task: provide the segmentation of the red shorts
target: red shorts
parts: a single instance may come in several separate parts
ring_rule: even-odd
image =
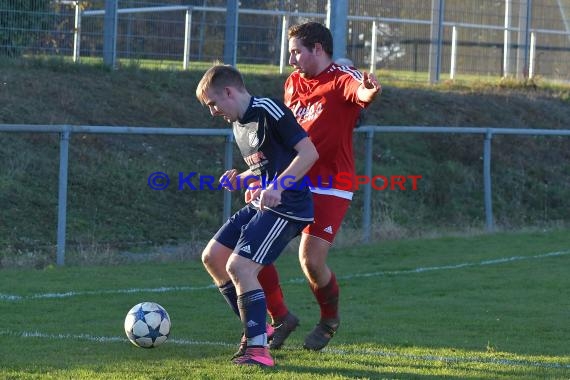
[[[314,223],[310,224],[302,230],[302,233],[320,238],[332,244],[333,241],[341,225],[343,219],[349,207],[351,201],[347,199],[341,198],[336,196],[313,193],[314,211]]]

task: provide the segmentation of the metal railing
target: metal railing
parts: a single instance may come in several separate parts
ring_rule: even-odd
[[[45,55],[71,56],[76,62],[82,57],[103,58],[104,62],[114,65],[116,58],[132,60],[136,62],[161,62],[187,69],[192,62],[210,62],[223,57],[226,63],[277,65],[282,73],[287,63],[287,45],[286,32],[289,22],[301,22],[309,19],[330,22],[334,40],[335,54],[348,57],[359,67],[367,67],[373,72],[378,68],[414,73],[407,80],[422,80],[427,73],[429,81],[438,81],[441,74],[448,72],[451,80],[460,75],[476,75],[525,78],[534,77],[568,81],[569,77],[570,6],[562,1],[492,0],[449,2],[437,0],[412,3],[401,0],[381,3],[371,0],[353,1],[339,0],[324,2],[282,2],[281,9],[255,9],[253,3],[243,2],[253,8],[189,5],[221,2],[187,1],[188,5],[173,4],[181,1],[55,0],[25,5],[3,4],[0,8],[6,22],[0,24],[0,56]],[[348,12],[331,12],[333,5],[336,11],[348,8]],[[339,16],[333,24],[331,13]],[[126,8],[118,8],[119,3],[128,4]]]
[[[65,260],[66,229],[67,217],[67,198],[70,134],[111,134],[144,135],[197,136],[225,136],[224,166],[226,170],[233,167],[233,135],[231,129],[164,128],[158,127],[98,126],[45,125],[0,124],[0,132],[17,133],[56,133],[60,135],[58,199],[56,264],[63,267]],[[559,130],[551,129],[528,129],[471,127],[379,126],[368,125],[357,128],[354,133],[366,133],[365,154],[365,176],[372,179],[373,149],[374,134],[379,133],[434,133],[457,134],[478,134],[484,136],[483,143],[483,168],[485,223],[487,232],[493,231],[494,227],[492,200],[491,153],[491,144],[493,135],[570,136],[570,129]],[[370,241],[371,223],[372,184],[367,184],[364,189],[364,203],[362,219],[362,239],[365,243]],[[231,196],[230,192],[224,192],[223,213],[223,221],[231,215]]]
[[[462,43],[458,39],[458,28],[478,30],[504,32],[504,37],[502,53],[502,77],[514,74],[520,79],[524,77],[533,78],[536,74],[537,61],[536,52],[536,46],[537,34],[546,35],[557,35],[570,37],[570,31],[549,29],[530,28],[531,20],[529,3],[522,2],[520,6],[525,6],[528,11],[522,27],[513,27],[510,20],[503,25],[486,25],[444,20],[445,6],[437,6],[433,11],[432,20],[423,20],[404,18],[393,18],[377,16],[346,15],[346,21],[357,21],[368,23],[371,37],[370,45],[367,49],[369,53],[369,72],[375,72],[377,68],[378,37],[379,25],[391,23],[430,26],[438,33],[432,35],[429,44],[434,50],[428,58],[430,67],[429,74],[431,83],[439,81],[442,71],[442,61],[445,57],[442,48],[444,41],[444,28],[451,28],[450,78],[455,80],[458,64],[457,46]],[[192,6],[153,6],[155,7],[116,8],[116,14],[158,13],[163,12],[185,12],[182,64],[185,70],[189,68],[191,43],[192,17],[193,12],[201,12],[226,13],[228,9],[220,7]],[[292,17],[302,17],[326,20],[327,15],[323,13],[318,13],[277,10],[265,10],[242,8],[238,8],[237,14],[265,16],[276,16],[281,18],[279,73],[284,73],[287,63],[287,31]],[[105,16],[106,10],[80,10],[80,3],[75,1],[75,18],[73,56],[73,61],[77,62],[80,58],[81,23],[82,17]],[[227,58],[227,63],[237,64],[237,49],[234,45],[231,59]],[[518,47],[511,43],[511,34],[517,34],[519,38]],[[517,55],[516,68],[512,67],[511,56],[515,50]],[[505,20],[510,18],[508,0],[505,10]],[[235,24],[235,30],[231,31],[232,36],[236,36],[239,25]],[[117,42],[117,31],[115,30],[111,39]],[[489,41],[489,46],[494,46],[498,43]],[[336,41],[335,46],[342,42],[346,45],[345,41]],[[346,49],[341,49],[343,54],[347,54]],[[114,58],[116,53],[110,53]],[[116,65],[113,58],[112,65]]]

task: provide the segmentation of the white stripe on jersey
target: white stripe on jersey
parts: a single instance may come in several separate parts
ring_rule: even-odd
[[[273,243],[279,236],[289,221],[281,218],[278,218],[266,237],[263,241],[259,248],[252,258],[252,261],[259,263],[261,263],[267,254]]]
[[[311,192],[318,194],[334,196],[345,199],[352,200],[353,196],[353,192],[338,189],[330,188],[325,188],[313,187],[315,188],[311,188]]]
[[[339,70],[350,75],[354,78],[360,82],[362,82],[363,78],[363,76],[361,72],[356,69],[352,68],[349,66],[336,66],[338,69]]]
[[[268,98],[255,98],[255,96],[251,107],[259,107],[265,109],[275,120],[279,120],[284,114],[281,108],[272,100]]]

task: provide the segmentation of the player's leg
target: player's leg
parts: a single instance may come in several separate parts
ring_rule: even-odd
[[[325,347],[336,332],[340,324],[339,307],[339,288],[335,275],[326,264],[326,259],[330,245],[327,241],[303,233],[300,246],[300,261],[305,275],[309,281],[310,288],[320,308],[320,316],[319,321],[314,328],[305,338],[303,348],[314,350],[319,350]]]
[[[289,335],[298,326],[299,322],[297,317],[290,313],[284,299],[283,293],[280,284],[279,275],[275,266],[271,264],[263,267],[258,275],[258,279],[265,293],[268,313],[272,321],[272,326],[267,326],[272,330],[267,332],[270,340],[270,348],[277,349],[281,347]],[[253,190],[248,189],[245,192],[245,200],[246,204],[252,201]],[[253,188],[261,185],[260,180],[249,184]]]
[[[203,265],[212,278],[215,284],[219,287],[226,283],[228,281],[230,281],[230,277],[226,270],[226,265],[230,255],[233,251],[233,247],[229,247],[221,243],[214,238],[212,238],[204,249],[201,257]],[[231,246],[232,244],[225,243]]]
[[[316,289],[324,287],[328,284],[331,278],[332,272],[327,264],[328,253],[332,243],[315,236],[303,233],[301,239],[299,247],[299,260],[302,268],[311,288]]]
[[[267,346],[267,336],[265,323],[267,316],[266,301],[264,292],[257,278],[259,272],[263,266],[274,262],[289,242],[298,235],[305,225],[284,219],[271,212],[258,212],[242,230],[241,236],[234,250],[228,261],[226,268],[236,287],[238,298],[238,304],[245,334],[247,338],[247,348],[245,354],[233,361],[237,364],[255,364],[263,366],[272,366],[273,362]]]
[[[208,244],[202,252],[202,263],[212,278],[219,291],[235,314],[239,317],[239,310],[237,304],[237,295],[234,284],[226,270],[226,264],[233,250],[233,249],[219,242],[215,238],[210,240]],[[229,245],[233,245],[231,244],[225,243]]]
[[[266,295],[267,306],[269,315],[274,323],[283,319],[288,313],[288,308],[284,301],[284,297],[280,283],[279,275],[275,266],[272,264],[263,267],[258,275],[258,279]]]
[[[263,267],[258,276],[258,279],[264,291],[267,305],[267,310],[272,321],[271,331],[268,331],[268,338],[270,342],[269,347],[272,349],[280,349],[283,345],[291,333],[296,329],[299,324],[299,319],[292,313],[288,309],[284,301],[283,293],[280,285],[279,276],[275,265],[271,264]]]
[[[246,225],[255,214],[257,212],[249,207],[245,207],[237,212],[221,227],[210,241],[202,253],[202,261],[204,266],[212,278],[219,291],[238,318],[240,317],[237,294],[235,286],[226,269],[227,262],[237,243],[241,234],[241,225]],[[234,354],[232,358],[233,359],[244,354],[246,349],[247,343],[245,335],[242,334],[238,349]],[[271,325],[267,324],[268,333],[272,338],[274,329]]]
[[[202,262],[204,266],[228,304],[235,314],[239,317],[239,310],[237,304],[237,295],[235,287],[226,269],[227,262],[237,243],[241,234],[241,226],[247,224],[251,218],[255,215],[255,211],[248,207],[244,207],[238,211],[223,224],[206,246],[202,253]]]
[[[247,258],[235,254],[230,257],[228,264],[228,270],[235,284],[238,291],[238,305],[246,339],[246,346],[243,355],[233,358],[234,363],[240,365],[257,365],[265,367],[269,367],[274,366],[274,362],[269,352],[267,341],[267,334],[265,321],[267,316],[266,305],[264,293],[257,279],[257,275],[262,266]]]
[[[339,287],[334,273],[327,264],[328,252],[337,233],[351,201],[349,200],[333,196],[314,194],[315,216],[315,222],[304,229],[299,249],[299,259],[304,273],[308,280],[311,289],[320,307],[320,319],[316,326],[305,338],[304,347],[308,349],[319,350],[326,346],[340,325],[339,306]]]

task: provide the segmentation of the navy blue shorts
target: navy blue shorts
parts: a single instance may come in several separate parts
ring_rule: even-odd
[[[263,265],[267,265],[273,263],[291,240],[300,234],[303,229],[308,223],[299,221],[299,222],[286,219],[270,211],[260,211],[248,206],[245,206],[228,219],[215,235],[213,239],[236,252],[241,256]]]

